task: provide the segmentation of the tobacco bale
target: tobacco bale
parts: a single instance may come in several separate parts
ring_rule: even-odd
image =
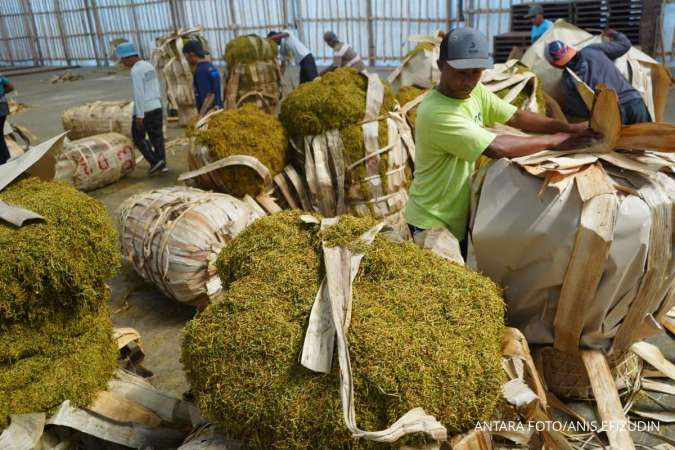
[[[235,63],[244,64],[249,64],[258,61],[275,60],[278,53],[278,47],[276,42],[261,37],[256,35],[246,35],[237,37],[228,42],[225,48],[224,58],[228,66],[232,67]]]
[[[288,162],[288,140],[283,127],[276,117],[261,110],[250,103],[238,109],[221,111],[212,116],[205,127],[194,131],[194,136],[199,144],[207,146],[210,159],[214,161],[233,155],[246,155],[255,157],[268,168],[273,176],[281,172]],[[248,195],[257,196],[263,192],[263,180],[253,169],[243,166],[232,166],[217,170],[217,174],[222,182],[216,188],[239,198]],[[199,168],[206,162],[194,155],[190,159],[191,169]],[[208,189],[213,186],[201,186]]]
[[[355,445],[342,421],[337,359],[329,375],[316,374],[298,365],[298,360],[310,311],[323,274],[319,237],[327,237],[332,244],[348,244],[371,224],[370,219],[342,218],[342,228],[319,233],[318,226],[300,223],[298,211],[287,211],[255,221],[221,252],[217,264],[225,289],[223,300],[210,306],[186,326],[182,360],[200,410],[231,437],[243,441],[248,448],[347,448]],[[499,289],[488,278],[435,256],[409,243],[395,243],[379,235],[365,256],[354,284],[353,310],[349,338],[355,387],[357,421],[363,430],[382,430],[411,408],[421,406],[447,426],[452,434],[472,428],[477,421],[489,418],[499,397],[502,378],[500,348],[504,309]],[[364,441],[362,447],[378,447]]]
[[[116,368],[117,348],[112,338],[112,328],[107,307],[108,292],[104,290],[105,294],[98,299],[99,307],[95,311],[74,313],[68,310],[55,311],[53,319],[32,327],[24,323],[13,324],[0,334],[0,419],[0,430],[8,425],[10,415],[38,412],[52,413],[64,401],[69,399],[74,406],[86,407],[94,398],[97,391],[105,389]]]
[[[401,106],[405,106],[409,102],[415,99],[421,95],[427,92],[429,90],[417,86],[411,85],[413,86],[405,86],[400,89],[396,97],[398,101]],[[410,126],[414,132],[416,121],[416,117],[417,105],[407,111],[406,116],[408,122]]]
[[[536,88],[534,94],[536,98],[537,107],[540,113],[545,114],[546,110],[546,103],[544,95],[543,86],[540,80],[535,75],[536,81]],[[526,101],[530,99],[533,94],[532,89],[532,84],[528,84],[510,103],[520,109],[524,105]],[[526,66],[518,62],[512,69],[513,73],[523,73],[530,72],[530,69]],[[513,86],[495,92],[495,94],[501,98],[504,98],[509,92]]]
[[[430,51],[434,49],[437,44],[433,42],[420,42],[401,59],[406,60],[426,50]]]
[[[64,130],[70,130],[69,138],[74,139],[79,139],[90,136],[104,133],[113,132],[119,133],[131,138],[131,125],[133,110],[133,102],[129,101],[98,101],[86,104],[69,108],[64,111],[62,115],[62,123]]]
[[[13,322],[30,323],[49,318],[57,311],[97,311],[101,301],[100,291],[104,288],[104,281],[113,275],[119,266],[117,233],[105,208],[100,202],[61,182],[48,182],[33,178],[24,178],[0,192],[0,199],[17,206],[26,208],[44,216],[47,222],[30,223],[19,228],[0,222],[0,253],[6,256],[0,259],[0,330]]]

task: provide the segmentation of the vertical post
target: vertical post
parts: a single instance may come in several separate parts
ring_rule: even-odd
[[[446,21],[447,27],[446,31],[448,31],[453,28],[452,7],[452,0],[446,0],[446,15],[447,13]]]
[[[376,53],[376,49],[374,39],[373,11],[372,4],[372,0],[366,0],[367,14],[367,22],[368,44],[368,54],[369,64],[371,67],[375,65]]]
[[[295,20],[298,34],[299,38],[302,42],[306,42],[304,34],[303,13],[301,0],[296,0],[296,13]]]
[[[230,18],[232,22],[232,27],[234,36],[238,36],[239,30],[238,19],[237,21],[236,11],[235,7],[234,0],[229,0],[228,5],[229,6]]]
[[[85,11],[82,13],[85,15],[89,29],[89,34],[92,41],[92,45],[94,52],[94,57],[99,68],[102,65],[97,40],[95,36],[97,35],[96,30],[89,12],[91,8],[88,0],[84,0]]]
[[[94,19],[95,29],[98,38],[98,42],[100,47],[100,52],[105,66],[109,66],[108,47],[105,41],[98,9],[96,0],[90,0],[91,7]]]
[[[22,15],[25,27],[27,31],[34,62],[36,66],[44,63],[41,50],[36,35],[36,28],[31,6],[28,0],[22,0],[21,4],[22,10]]]
[[[14,58],[10,42],[10,38],[7,29],[5,21],[5,17],[0,15],[0,32],[4,41],[8,57],[10,62],[14,62]]]
[[[136,44],[141,58],[145,58],[142,42],[142,40],[139,28],[136,7],[134,0],[129,0],[128,4],[129,12],[130,17],[134,28],[134,32],[136,40]]]
[[[55,0],[55,13],[57,24],[58,29],[60,36],[64,54],[65,59],[68,66],[72,65],[71,64],[71,55],[64,28],[63,19],[60,6],[61,0]]]
[[[169,0],[169,4],[171,13],[172,25],[176,34],[181,26],[181,13],[180,8],[182,8],[182,2],[179,6],[179,0]]]
[[[281,7],[282,5],[282,21],[284,25],[284,29],[289,27],[288,18],[288,14],[287,10],[288,8],[288,4],[287,0],[282,0]]]

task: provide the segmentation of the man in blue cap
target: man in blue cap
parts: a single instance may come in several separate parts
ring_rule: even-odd
[[[542,6],[538,4],[534,4],[528,7],[528,12],[524,17],[529,19],[532,25],[531,32],[531,43],[533,43],[537,40],[549,29],[553,26],[553,22],[549,20],[544,18],[544,11]]]
[[[546,149],[578,147],[583,139],[591,141],[586,124],[570,124],[518,109],[496,96],[479,82],[483,70],[492,66],[488,53],[488,43],[484,35],[471,28],[458,28],[447,33],[441,43],[438,64],[440,79],[438,85],[427,94],[417,109],[416,130],[416,154],[414,176],[406,209],[406,218],[413,235],[426,229],[447,228],[461,242],[465,241],[470,205],[470,191],[469,180],[477,160],[482,155],[494,158],[525,156]],[[497,135],[485,128],[496,124],[505,124],[522,130],[541,134],[531,136]]]
[[[575,77],[568,71],[573,73],[593,90],[599,84],[604,84],[616,92],[619,99],[622,121],[625,125],[652,121],[651,117],[640,93],[628,82],[615,65],[613,61],[628,52],[631,47],[630,40],[622,33],[608,28],[604,33],[611,41],[589,45],[578,51],[573,47],[558,40],[548,43],[545,53],[547,60],[555,67],[563,70],[561,86],[564,93],[563,109],[567,114],[586,119],[590,116],[590,112],[577,90]]]
[[[195,66],[193,77],[193,84],[197,109],[201,116],[214,107],[223,109],[223,102],[222,98],[220,73],[216,67],[206,58],[206,52],[198,41],[194,40],[190,40],[184,44],[182,51],[186,58],[189,64]]]
[[[163,118],[158,77],[153,66],[140,58],[137,50],[133,43],[125,42],[116,47],[116,52],[123,65],[130,69],[133,92],[134,108],[132,124],[132,136],[136,146],[150,165],[148,173],[152,175],[160,171],[164,173],[168,172],[165,156],[163,129]]]

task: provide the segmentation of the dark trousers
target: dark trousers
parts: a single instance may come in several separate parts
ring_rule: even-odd
[[[648,110],[642,98],[636,98],[620,105],[622,124],[627,125],[648,122],[652,122],[652,120]]]
[[[1,116],[0,119],[0,165],[6,163],[10,158],[10,153],[5,140],[4,133],[4,127],[7,116]]]
[[[132,135],[134,143],[144,157],[150,164],[151,168],[160,161],[165,161],[165,152],[163,130],[163,119],[162,108],[144,113],[145,114],[143,127],[137,127],[134,115],[132,122]]]
[[[303,58],[300,62],[300,73],[299,80],[300,84],[311,81],[318,76],[318,71],[316,65],[315,60],[312,54],[310,53]]]

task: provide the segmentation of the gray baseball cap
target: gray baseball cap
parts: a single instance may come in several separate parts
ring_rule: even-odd
[[[454,29],[447,33],[441,42],[439,60],[445,60],[453,69],[484,69],[493,67],[489,57],[488,44],[486,37],[479,31],[468,27]]]
[[[525,16],[525,18],[529,18],[533,17],[538,14],[543,13],[544,11],[542,6],[538,4],[529,5],[528,12]]]

